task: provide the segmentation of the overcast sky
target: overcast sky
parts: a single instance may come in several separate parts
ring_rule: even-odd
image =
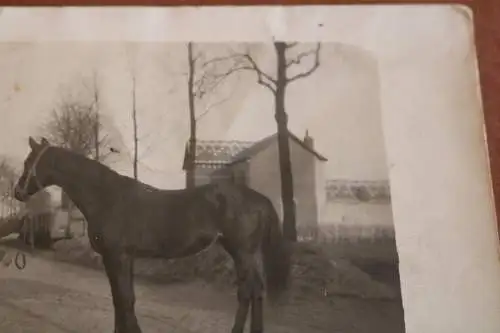
[[[141,180],[154,185],[167,188],[184,187],[184,176],[181,167],[185,141],[188,137],[187,88],[186,84],[187,56],[185,43],[42,42],[38,43],[0,43],[0,106],[4,119],[0,124],[0,152],[20,163],[28,151],[27,136],[41,134],[40,127],[62,96],[69,92],[83,94],[82,82],[96,71],[102,111],[106,116],[105,124],[122,153],[115,156],[111,165],[119,172],[130,175],[132,170],[131,73],[136,73],[141,163],[139,173]],[[329,29],[339,30],[338,41],[325,43],[322,49],[320,68],[308,78],[295,82],[289,87],[286,99],[290,130],[301,138],[307,129],[314,139],[317,150],[329,159],[325,167],[327,178],[368,179],[388,179],[381,125],[380,75],[379,62],[400,61],[393,55],[412,54],[412,59],[418,67],[418,52],[425,52],[426,41],[458,28],[463,29],[462,18],[443,9],[409,11],[404,15],[397,11],[379,9],[376,16],[373,8],[344,11],[337,22],[329,22]],[[258,140],[276,131],[272,95],[267,89],[257,84],[254,73],[241,73],[231,77],[206,103],[225,102],[212,109],[199,123],[199,139]],[[275,61],[272,44],[253,45],[254,54],[260,66],[272,73]],[[213,54],[224,53],[226,49],[235,45],[218,43],[212,45],[204,44],[197,47]],[[378,20],[384,20],[395,24],[375,25],[379,31],[368,30],[361,22],[366,21],[370,14]],[[447,16],[448,20],[429,29],[425,27],[426,20]],[[311,60],[304,62],[304,69],[311,65]],[[307,44],[299,47],[306,49],[312,46]],[[205,108],[201,102],[200,113]]]

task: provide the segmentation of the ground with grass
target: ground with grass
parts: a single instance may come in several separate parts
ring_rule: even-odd
[[[397,300],[399,294],[397,289],[374,278],[347,259],[328,255],[323,246],[307,243],[297,243],[294,248],[292,256],[293,260],[291,297],[306,298],[319,298],[340,296],[376,299]],[[157,283],[173,283],[203,280],[217,287],[232,286],[235,281],[235,274],[232,260],[220,246],[215,243],[212,247],[196,255],[187,258],[172,260],[150,259],[138,259],[135,266],[136,275]],[[99,255],[92,250],[86,238],[63,240],[54,244],[55,258],[62,261],[76,263],[95,268],[102,269],[102,261]],[[365,260],[365,265],[372,261]]]
[[[403,311],[398,291],[399,285],[395,287],[379,276],[370,273],[359,264],[355,264],[353,259],[364,260],[364,264],[374,265],[373,251],[365,246],[367,252],[350,250],[346,252],[345,243],[334,252],[335,247],[330,244],[301,244],[296,245],[293,255],[292,284],[286,301],[276,305],[267,304],[265,313],[266,321],[271,332],[284,333],[306,332],[311,333],[404,333]],[[215,246],[193,257],[177,260],[137,260],[136,278],[139,312],[142,302],[152,301],[170,309],[160,316],[168,315],[175,323],[178,319],[182,321],[171,325],[184,325],[188,316],[193,325],[211,322],[212,329],[204,332],[219,332],[228,331],[234,315],[236,300],[232,261],[221,248]],[[27,270],[21,271],[20,276],[26,276],[27,271],[34,270],[33,277],[37,281],[42,275],[35,266],[37,257],[54,262],[47,271],[47,280],[59,285],[63,281],[68,282],[68,287],[91,286],[90,292],[95,292],[96,280],[84,282],[87,273],[81,271],[69,280],[63,277],[68,268],[57,268],[61,265],[82,266],[82,270],[92,268],[99,280],[100,288],[110,294],[100,258],[90,249],[87,239],[62,240],[54,244],[53,250],[33,252],[34,257],[29,255]],[[9,246],[31,251],[14,239]],[[384,275],[393,275],[391,264],[386,266]],[[222,317],[215,320],[212,312],[217,309]],[[350,252],[359,254],[353,257],[346,253]],[[394,259],[382,258],[386,263]],[[84,296],[76,296],[75,301]],[[333,255],[344,252],[339,256]]]
[[[355,257],[354,250],[347,251],[347,245],[300,243],[295,246],[293,251],[292,282],[286,301],[277,306],[268,308],[267,315],[273,321],[284,325],[292,321],[310,332],[314,328],[320,332],[337,332],[329,329],[335,327],[342,333],[404,333],[403,312],[399,289],[399,280],[393,258],[370,257],[374,252],[364,243],[365,256],[359,248]],[[175,260],[137,260],[135,269],[138,279],[156,285],[170,285],[178,288],[195,283],[203,283],[223,295],[235,295],[235,276],[232,260],[217,244],[207,250],[191,257]],[[85,238],[63,240],[54,244],[54,259],[102,270],[102,262],[99,255],[93,252]]]

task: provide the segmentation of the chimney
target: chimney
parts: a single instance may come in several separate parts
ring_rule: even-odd
[[[308,130],[306,130],[306,132],[303,141],[306,146],[310,149],[313,150],[314,148],[314,139],[308,134]]]

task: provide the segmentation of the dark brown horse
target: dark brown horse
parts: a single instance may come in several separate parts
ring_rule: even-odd
[[[282,235],[277,214],[270,200],[263,195],[249,188],[230,184],[212,184],[184,190],[160,190],[119,174],[102,164],[59,147],[51,146],[44,137],[40,144],[30,137],[29,142],[31,150],[24,163],[24,169],[15,189],[15,198],[25,202],[29,197],[47,186],[56,185],[63,189],[83,214],[88,222],[88,233],[92,248],[102,256],[112,293],[115,315],[115,333],[137,333],[141,332],[135,313],[135,298],[133,280],[133,267],[134,257],[179,258],[195,254],[216,242],[223,246],[234,261],[238,279],[238,306],[232,333],[243,333],[248,312],[251,308],[251,333],[263,333],[263,305],[264,283],[260,270],[258,255],[261,250],[267,296],[272,298],[280,295],[287,288],[290,266],[289,253]]]

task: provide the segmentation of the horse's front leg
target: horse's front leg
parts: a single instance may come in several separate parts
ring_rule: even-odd
[[[124,253],[109,252],[103,253],[103,261],[111,288],[115,315],[115,326],[114,333],[141,333],[135,313],[135,297],[133,281],[133,257]]]

